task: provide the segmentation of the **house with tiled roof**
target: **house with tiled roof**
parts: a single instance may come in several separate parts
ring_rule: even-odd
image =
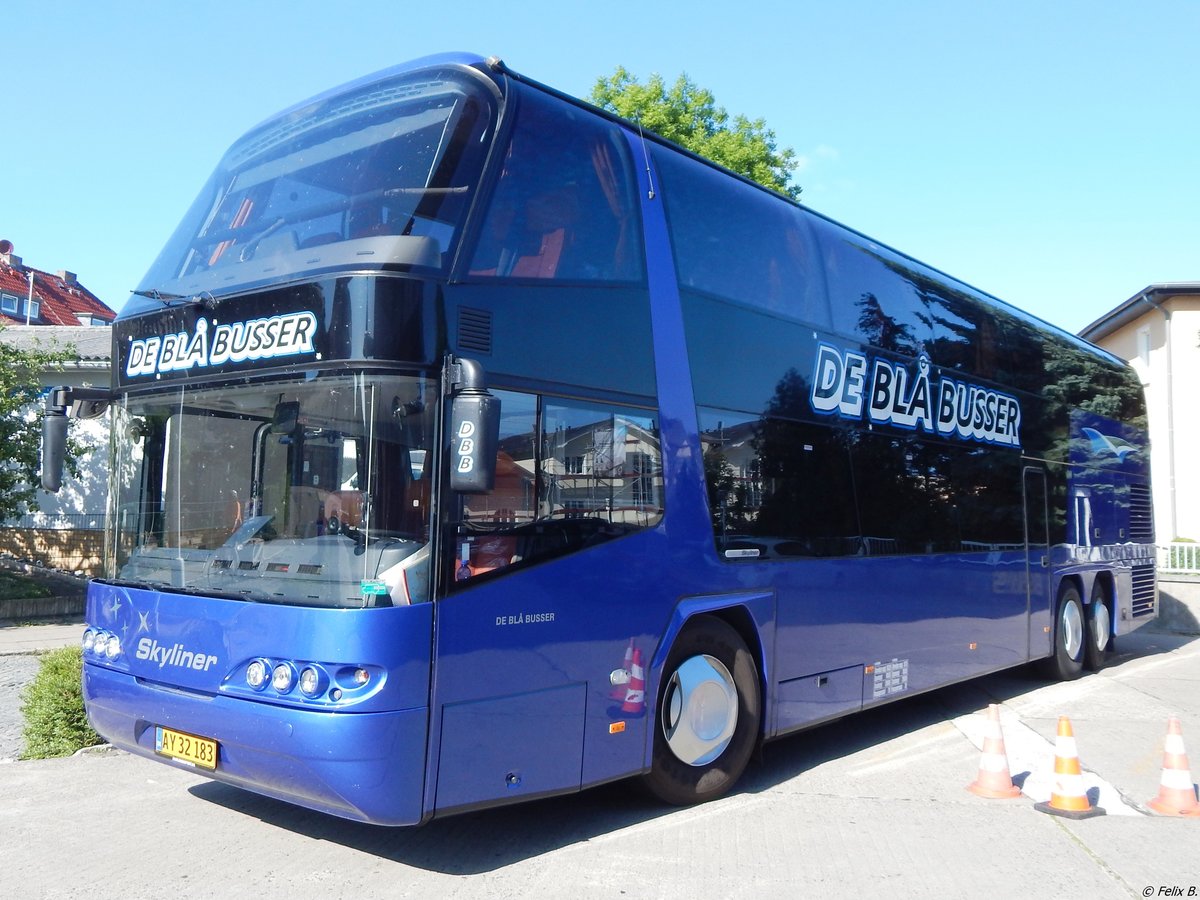
[[[108,325],[115,319],[116,313],[79,282],[75,273],[65,270],[49,273],[25,265],[20,257],[15,255],[11,241],[0,239],[0,325],[77,326]]]
[[[76,387],[107,387],[111,379],[111,323],[117,314],[83,286],[72,272],[48,273],[25,265],[12,251],[12,243],[0,240],[0,341],[27,350],[66,350],[65,358],[39,374],[42,388],[61,385]],[[103,529],[108,490],[108,454],[107,417],[75,422],[72,432],[84,451],[80,479],[68,479],[57,495],[38,491],[39,510],[14,521],[0,523],[0,553],[72,570],[98,571],[103,547]]]

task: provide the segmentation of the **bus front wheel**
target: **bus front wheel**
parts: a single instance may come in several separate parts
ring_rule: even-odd
[[[659,690],[651,769],[643,778],[650,791],[664,801],[677,805],[689,805],[713,799],[727,792],[743,773],[757,740],[761,718],[761,701],[756,664],[744,641],[729,624],[709,616],[700,616],[686,626],[667,657]]]
[[[1082,601],[1078,590],[1073,583],[1066,583],[1060,591],[1054,624],[1054,654],[1045,661],[1045,672],[1049,677],[1064,681],[1078,678],[1082,671],[1088,636],[1088,631]]]

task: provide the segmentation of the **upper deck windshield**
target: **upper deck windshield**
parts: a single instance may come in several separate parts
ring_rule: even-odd
[[[138,289],[165,295],[221,294],[250,285],[345,269],[413,267],[441,271],[446,266],[479,177],[495,115],[495,100],[483,81],[458,68],[403,74],[299,107],[248,134],[227,153]]]
[[[393,605],[428,600],[429,450],[434,427],[430,381],[422,377],[357,374],[208,389],[183,388],[151,397],[127,398],[115,412],[115,578],[125,583],[260,601],[330,607]]]

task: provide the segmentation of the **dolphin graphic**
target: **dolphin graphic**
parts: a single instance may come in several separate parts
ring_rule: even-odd
[[[1101,456],[1108,454],[1115,455],[1122,463],[1127,455],[1138,452],[1138,448],[1119,438],[1105,435],[1090,427],[1084,427],[1080,429],[1090,441],[1094,455]]]

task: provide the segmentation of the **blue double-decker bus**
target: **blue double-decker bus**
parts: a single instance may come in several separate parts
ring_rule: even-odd
[[[668,803],[702,802],[730,790],[760,742],[984,673],[1040,660],[1059,678],[1100,666],[1118,638],[1156,615],[1146,417],[1140,382],[1121,361],[1000,301],[609,115],[515,73],[498,60],[450,54],[418,60],[338,88],[268,119],[228,151],[116,322],[110,407],[114,452],[107,572],[88,587],[83,682],[88,719],[112,745],[263,794],[350,819],[394,825],[637,777]],[[62,390],[47,405],[47,483],[55,482],[56,437],[72,404],[95,414],[104,403]]]

